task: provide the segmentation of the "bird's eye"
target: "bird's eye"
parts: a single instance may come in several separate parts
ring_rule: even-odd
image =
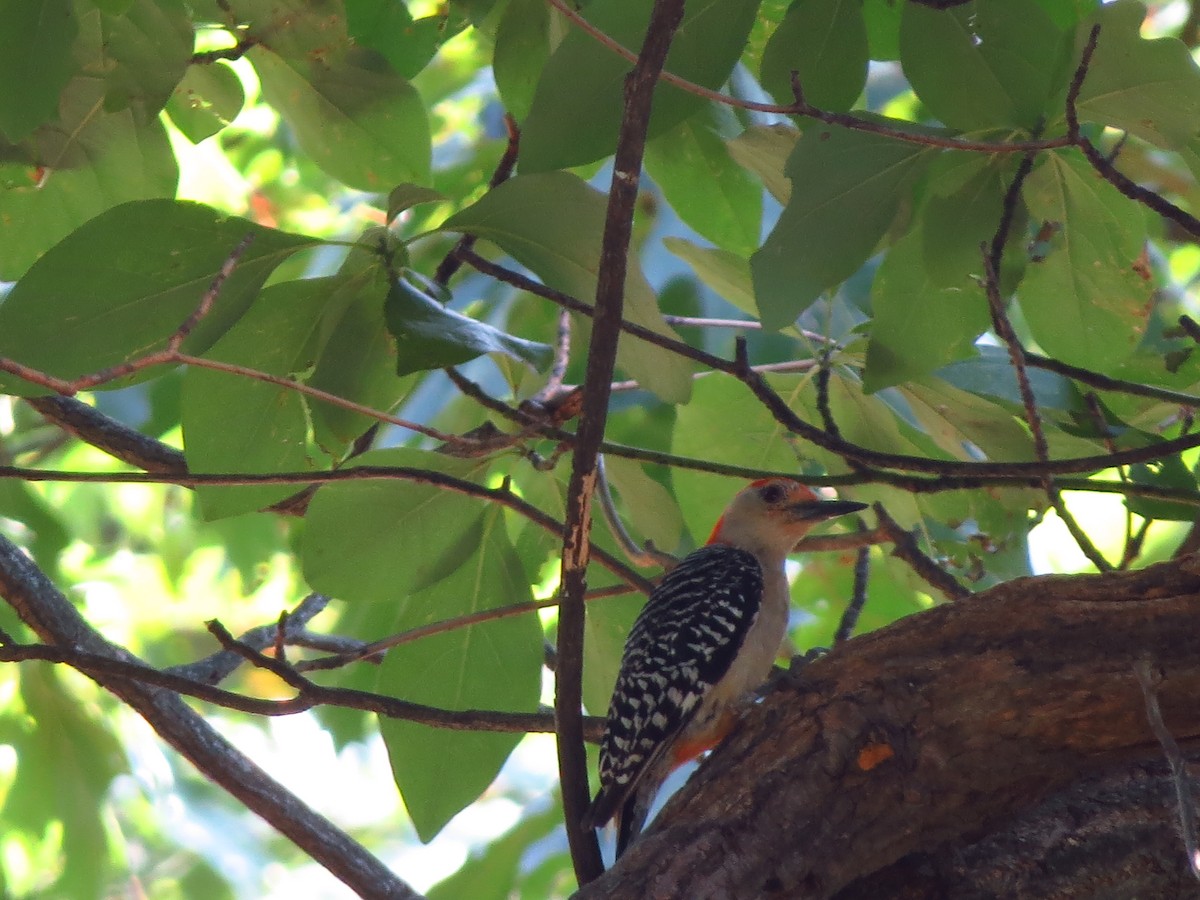
[[[772,483],[763,487],[759,493],[764,502],[770,505],[776,504],[782,501],[786,495],[786,491],[784,487],[777,483]]]

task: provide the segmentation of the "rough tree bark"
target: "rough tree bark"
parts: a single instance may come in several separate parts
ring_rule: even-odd
[[[1051,576],[1014,580],[971,598],[926,611],[844,645],[806,668],[799,684],[781,684],[748,713],[740,730],[718,748],[617,866],[580,892],[580,898],[897,897],[1200,897],[1179,835],[1177,802],[1134,667],[1149,664],[1165,723],[1186,754],[1200,750],[1200,558],[1192,556],[1137,572],[1089,576]]]

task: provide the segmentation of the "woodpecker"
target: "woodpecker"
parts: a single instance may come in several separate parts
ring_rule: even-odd
[[[600,749],[600,788],[584,819],[584,827],[599,828],[616,819],[618,859],[640,831],[659,787],[672,770],[718,744],[736,724],[743,701],[768,678],[785,634],[791,597],[784,562],[795,545],[817,522],[866,508],[864,503],[823,499],[794,479],[778,477],[755,481],[738,493],[717,522],[706,545],[687,556],[650,594],[627,639]]]

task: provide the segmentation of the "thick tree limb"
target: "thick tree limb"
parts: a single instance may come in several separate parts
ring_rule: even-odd
[[[972,898],[976,900],[1002,900],[1039,897],[1180,898],[1197,896],[1196,884],[1189,871],[1170,809],[1174,799],[1173,778],[1162,760],[1120,766],[1097,777],[1089,777],[1052,796],[981,839],[949,842],[935,853],[915,853],[886,868],[857,881],[837,894],[837,900],[923,900],[930,897]]]
[[[580,893],[584,898],[829,897],[913,854],[934,854],[949,844],[975,841],[1012,817],[1090,774],[1162,759],[1134,668],[1144,660],[1163,678],[1156,690],[1165,723],[1186,754],[1200,749],[1200,658],[1194,648],[1200,621],[1200,559],[1190,557],[1138,572],[1020,579],[911,617],[842,646],[804,669],[804,687],[778,691],[749,713],[741,729],[722,745],[615,869]],[[1168,804],[1159,814],[1172,830],[1177,814]],[[1183,844],[1178,842],[1179,871],[1187,871]],[[901,896],[894,881],[884,895]]]

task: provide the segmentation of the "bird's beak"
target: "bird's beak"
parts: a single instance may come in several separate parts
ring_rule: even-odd
[[[790,508],[796,519],[801,520],[822,520],[836,517],[859,511],[867,508],[868,504],[846,500],[826,500],[822,501],[799,503]]]

